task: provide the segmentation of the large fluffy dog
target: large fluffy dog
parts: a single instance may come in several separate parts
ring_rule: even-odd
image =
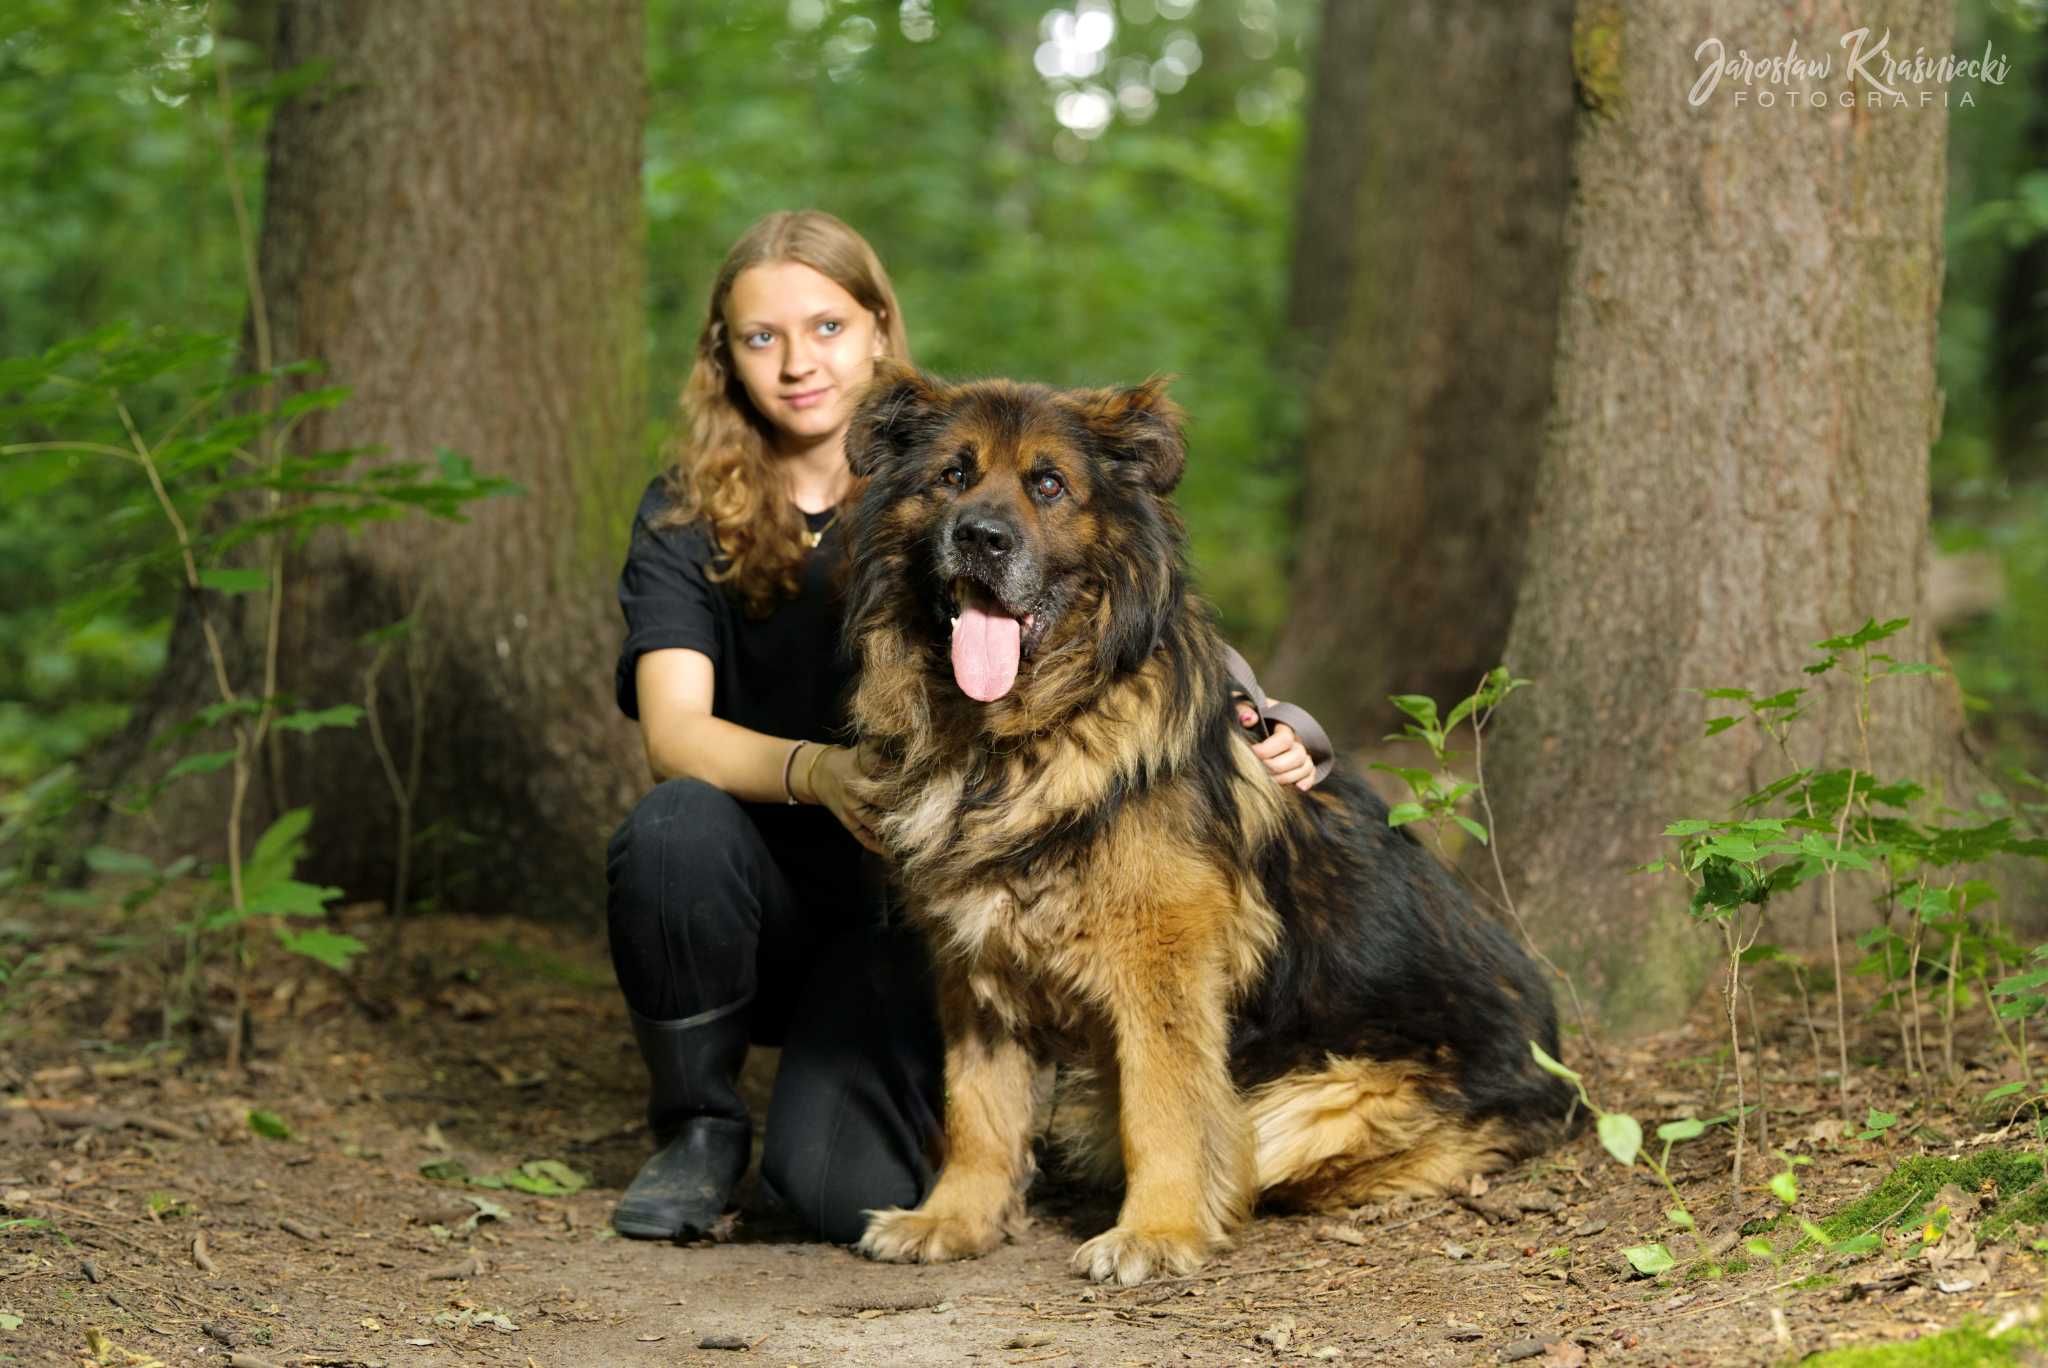
[[[1275,784],[1236,734],[1220,641],[1186,580],[1183,529],[1168,499],[1186,460],[1179,414],[1159,382],[1128,390],[1063,392],[996,381],[948,387],[903,368],[885,368],[855,419],[847,450],[866,487],[854,515],[848,631],[862,667],[852,712],[872,765],[869,797],[885,814],[879,828],[935,949],[946,1049],[945,1166],[921,1207],[874,1212],[860,1249],[880,1259],[938,1261],[987,1252],[1020,1217],[1029,1160],[1034,1056],[1050,1050],[1068,1066],[1056,1116],[1085,1159],[1127,1182],[1119,1223],[1077,1250],[1077,1270],[1126,1283],[1197,1268],[1262,1196],[1292,1206],[1352,1205],[1377,1194],[1435,1191],[1541,1147],[1569,1113],[1567,1092],[1530,1063],[1532,1038],[1556,1053],[1555,1018],[1545,980],[1356,779],[1340,771],[1309,794]]]

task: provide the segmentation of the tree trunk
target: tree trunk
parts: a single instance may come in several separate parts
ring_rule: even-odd
[[[1334,332],[1309,403],[1302,521],[1290,617],[1274,657],[1273,683],[1314,710],[1343,744],[1383,732],[1390,691],[1462,698],[1497,661],[1506,635],[1551,380],[1571,121],[1567,72],[1570,0],[1506,6],[1470,0],[1389,0],[1372,6],[1329,0],[1309,137],[1291,298],[1296,323],[1312,341]]]
[[[1703,719],[1728,710],[1689,691],[1724,685],[1770,691],[1813,684],[1813,710],[1793,732],[1801,764],[1861,765],[1852,688],[1802,675],[1818,641],[1874,617],[1915,616],[1914,626],[1882,647],[1901,660],[1933,660],[1939,652],[1922,611],[1927,566],[1928,454],[1938,413],[1935,373],[1947,116],[1940,86],[1899,83],[1906,107],[1866,105],[1869,86],[1848,76],[1841,35],[1866,24],[1900,55],[1949,50],[1949,0],[1899,0],[1797,13],[1769,0],[1582,0],[1572,50],[1580,95],[1556,400],[1507,660],[1537,685],[1509,703],[1488,768],[1498,826],[1531,925],[1618,1027],[1671,1020],[1694,999],[1715,946],[1689,931],[1677,881],[1626,874],[1665,850],[1659,834],[1675,818],[1724,816],[1735,799],[1792,768],[1752,726],[1703,739]],[[1876,774],[1921,779],[1938,798],[1969,804],[1957,693],[1948,680],[1881,684],[1874,701]],[[1695,47],[1711,35],[1755,53],[1835,56],[1830,76],[1796,81],[1797,106],[1728,79],[1694,108]]]
[[[1316,37],[1317,52],[1296,200],[1287,318],[1293,336],[1290,361],[1313,364],[1324,357],[1344,320],[1355,268],[1360,184],[1370,147],[1373,36],[1384,9],[1381,0],[1325,0]]]
[[[381,447],[392,461],[431,461],[445,447],[526,491],[472,505],[466,526],[415,516],[315,539],[287,561],[279,689],[301,707],[363,702],[370,653],[360,636],[416,613],[411,652],[395,651],[381,678],[379,718],[401,774],[416,734],[423,744],[414,872],[470,909],[559,912],[595,906],[601,843],[646,773],[632,732],[610,701],[610,666],[621,634],[611,591],[626,524],[644,479],[643,226],[638,178],[645,93],[641,7],[630,0],[436,0],[433,4],[280,0],[277,65],[330,64],[325,80],[278,109],[271,127],[259,275],[276,360],[317,360],[323,372],[304,383],[349,385],[353,397],[295,430],[296,450]],[[266,761],[248,839],[281,809],[314,804],[311,875],[365,897],[389,896],[399,843],[394,796],[365,727],[283,739]],[[165,675],[107,765],[162,766],[136,744],[216,699],[189,601],[178,616]],[[195,778],[167,790],[139,844],[214,856],[222,850],[223,785]],[[244,696],[260,696],[263,601],[228,632],[231,673]]]

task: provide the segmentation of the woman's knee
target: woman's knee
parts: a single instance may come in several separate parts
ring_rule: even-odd
[[[817,1238],[835,1244],[854,1244],[864,1235],[870,1211],[895,1207],[914,1208],[923,1198],[931,1177],[926,1167],[892,1152],[892,1146],[874,1143],[875,1135],[808,1131],[770,1125],[763,1142],[760,1178],[777,1200]]]
[[[614,861],[641,848],[681,842],[715,844],[736,837],[751,825],[736,799],[708,782],[692,778],[677,778],[660,782],[640,799],[612,836],[608,853]]]
[[[613,835],[607,850],[608,916],[614,941],[643,939],[657,922],[710,920],[719,923],[742,916],[758,899],[757,883],[765,861],[759,834],[736,800],[712,785],[692,778],[665,781],[643,797]]]
[[[616,892],[622,883],[636,882],[650,886],[681,869],[708,875],[737,867],[750,844],[758,844],[758,834],[735,798],[701,779],[666,780],[644,795],[613,834],[607,849],[607,878]]]

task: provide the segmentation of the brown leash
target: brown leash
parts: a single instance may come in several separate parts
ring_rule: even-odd
[[[1334,749],[1325,730],[1307,711],[1294,704],[1283,702],[1269,702],[1254,673],[1242,654],[1226,644],[1224,648],[1226,666],[1232,681],[1234,695],[1242,695],[1258,713],[1257,730],[1261,739],[1270,737],[1272,724],[1284,723],[1294,731],[1315,763],[1313,782],[1319,784],[1327,777],[1334,764]]]

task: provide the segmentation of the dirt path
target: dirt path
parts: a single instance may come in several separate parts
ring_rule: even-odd
[[[1067,1254],[1113,1215],[1105,1199],[1042,1182],[1032,1232],[982,1261],[934,1269],[872,1265],[840,1249],[795,1241],[772,1212],[748,1212],[728,1243],[679,1248],[620,1241],[605,1226],[610,1205],[643,1154],[638,1071],[596,938],[516,924],[439,917],[410,928],[404,970],[352,995],[331,972],[269,956],[256,968],[251,1070],[231,1082],[213,1061],[142,1049],[157,1031],[158,971],[135,952],[93,948],[77,909],[16,909],[6,924],[38,948],[44,973],[13,995],[0,1052],[0,1328],[0,1362],[343,1365],[830,1364],[1762,1363],[2035,1307],[2041,1274],[2035,1254],[1974,1248],[1964,1274],[1931,1264],[1896,1233],[1878,1256],[1841,1267],[1804,1255],[1786,1269],[1724,1270],[1737,1222],[1776,1214],[1763,1182],[1778,1165],[1754,1162],[1740,1213],[1728,1209],[1726,1127],[1676,1154],[1677,1177],[1716,1252],[1713,1272],[1636,1277],[1619,1250],[1667,1236],[1662,1189],[1613,1163],[1590,1135],[1459,1200],[1399,1202],[1333,1218],[1264,1217],[1202,1276],[1126,1289],[1095,1288],[1067,1273]],[[1806,1155],[1801,1211],[1821,1215],[1868,1191],[1906,1154],[1971,1154],[1992,1145],[1967,1118],[1930,1107],[1873,1141],[1846,1134],[1810,1085],[1811,1053],[1797,1007],[1783,1007],[1766,1054],[1774,1142]],[[1599,1084],[1603,1099],[1655,1122],[1727,1109],[1726,1051],[1705,1022],[1614,1059]],[[545,1195],[428,1177],[520,1175],[542,1189],[588,1178],[585,1189]],[[274,1115],[289,1138],[257,1134],[251,1111]],[[1887,1090],[1861,1099],[1903,1113],[1907,1104]],[[773,1059],[756,1057],[749,1079],[757,1094]]]

